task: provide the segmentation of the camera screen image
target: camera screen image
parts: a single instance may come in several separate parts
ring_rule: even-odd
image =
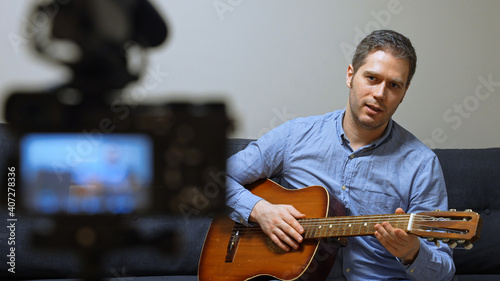
[[[149,203],[151,192],[150,187],[153,177],[153,144],[148,136],[140,134],[106,134],[64,133],[31,133],[22,137],[20,144],[20,164],[22,190],[21,197],[28,211],[43,214],[125,214],[146,209]]]

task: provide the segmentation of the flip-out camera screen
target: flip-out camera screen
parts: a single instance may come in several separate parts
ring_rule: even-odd
[[[145,209],[150,202],[151,191],[150,187],[153,177],[153,144],[147,135],[133,134],[106,134],[96,135],[80,133],[70,134],[66,133],[58,134],[37,133],[24,136],[20,143],[20,163],[22,186],[22,197],[28,210],[43,214],[124,214],[139,210]]]

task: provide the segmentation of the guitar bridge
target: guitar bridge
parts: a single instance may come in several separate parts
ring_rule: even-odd
[[[228,243],[226,256],[225,258],[225,262],[227,263],[231,263],[234,259],[235,252],[240,240],[241,236],[240,231],[237,229],[241,229],[240,225],[235,223],[235,225],[233,228],[233,230]]]

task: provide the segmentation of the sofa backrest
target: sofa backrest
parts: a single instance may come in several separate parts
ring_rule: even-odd
[[[449,208],[459,210],[470,209],[479,213],[482,219],[482,230],[479,240],[474,243],[471,250],[454,249],[454,259],[457,269],[457,274],[500,274],[500,259],[497,255],[500,251],[500,148],[490,148],[488,149],[438,149],[434,150],[440,161],[447,187]]]

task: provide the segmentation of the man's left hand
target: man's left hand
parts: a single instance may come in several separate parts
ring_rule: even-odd
[[[393,228],[388,222],[384,222],[381,224],[375,224],[375,231],[374,235],[379,241],[390,253],[396,257],[400,258],[405,264],[409,264],[413,262],[417,256],[420,247],[420,243],[419,239],[416,235],[410,234],[401,229]],[[398,214],[403,214],[404,212],[402,208],[398,208],[395,213]]]

